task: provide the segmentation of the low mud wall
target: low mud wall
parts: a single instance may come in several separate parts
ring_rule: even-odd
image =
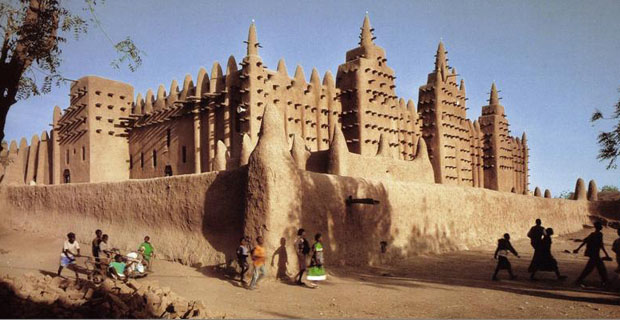
[[[90,244],[96,229],[101,229],[110,236],[112,246],[127,250],[135,250],[142,241],[145,235],[149,235],[154,246],[160,257],[177,260],[187,264],[200,264],[207,265],[222,263],[232,258],[242,232],[245,185],[247,170],[243,168],[236,170],[142,180],[131,180],[122,182],[39,186],[0,186],[0,218],[6,227],[44,233],[62,238],[69,232],[75,232],[81,245],[83,254],[91,255]]]
[[[327,260],[331,264],[370,264],[383,263],[427,253],[438,253],[481,246],[494,247],[497,240],[505,233],[510,233],[513,239],[524,238],[537,217],[541,218],[545,227],[553,227],[557,235],[581,230],[583,224],[590,222],[587,216],[591,213],[591,203],[587,201],[552,199],[494,191],[483,189],[420,183],[409,183],[392,181],[381,182],[364,179],[306,172],[299,172],[301,195],[299,202],[301,209],[297,215],[291,213],[271,216],[271,225],[282,225],[289,221],[298,221],[300,225],[290,226],[269,237],[274,252],[281,236],[293,242],[297,227],[306,228],[309,240],[319,231],[323,234]],[[378,204],[346,204],[346,199],[350,196],[355,199],[366,198],[377,200]],[[288,256],[297,261],[291,247]],[[387,245],[384,253],[381,247],[383,240]]]

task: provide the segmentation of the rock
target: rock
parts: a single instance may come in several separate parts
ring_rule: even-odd
[[[128,311],[129,309],[129,307],[120,298],[113,294],[109,293],[108,293],[107,297],[112,301],[115,306],[116,307],[123,313]]]
[[[94,293],[95,292],[93,288],[89,288],[84,295],[84,299],[89,300],[91,299]]]

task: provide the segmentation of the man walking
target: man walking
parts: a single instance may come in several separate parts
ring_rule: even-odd
[[[607,282],[607,272],[603,261],[600,256],[601,249],[606,255],[607,259],[611,259],[605,249],[603,242],[602,226],[601,222],[594,222],[595,231],[586,237],[578,248],[573,251],[573,253],[578,253],[581,248],[586,244],[585,256],[590,257],[583,271],[576,281],[576,284],[583,286],[582,281],[596,268],[601,279],[601,286],[605,286]]]

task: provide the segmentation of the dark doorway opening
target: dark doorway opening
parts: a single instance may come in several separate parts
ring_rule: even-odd
[[[69,169],[65,169],[63,173],[63,179],[64,183],[69,183],[71,182],[71,178],[70,171]]]
[[[165,176],[172,176],[173,174],[172,167],[170,165],[166,165],[164,170]]]

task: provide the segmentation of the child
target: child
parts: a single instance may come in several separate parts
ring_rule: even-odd
[[[615,271],[616,273],[620,273],[620,229],[617,229],[617,233],[619,237],[613,242],[612,246],[612,250],[616,255],[616,257],[617,267]]]
[[[312,255],[311,262],[307,277],[308,280],[313,281],[315,287],[317,287],[317,281],[321,281],[326,280],[326,275],[325,270],[323,266],[324,262],[323,252],[322,237],[321,233],[317,233],[315,236],[315,242],[312,247]]]
[[[80,248],[79,244],[76,240],[76,235],[72,232],[67,234],[68,241],[67,239],[63,245],[63,249],[61,253],[60,261],[60,265],[58,271],[58,276],[61,276],[61,273],[64,267],[67,267],[75,272],[76,280],[80,280],[75,266],[75,259],[80,256]]]
[[[113,253],[113,249],[111,249],[108,243],[109,236],[107,234],[103,234],[101,240],[101,242],[99,244],[99,248],[100,252],[104,254],[106,259],[105,260],[107,263],[107,259],[111,258],[111,254]],[[99,256],[102,257],[104,256]]]
[[[264,241],[262,236],[259,236],[256,238],[257,244],[252,251],[252,257],[254,268],[253,275],[249,289],[252,290],[256,289],[256,286],[260,278],[265,276],[266,272],[265,271],[265,263],[266,253],[263,247],[263,243]]]
[[[296,277],[296,283],[299,285],[303,285],[302,279],[307,267],[307,257],[310,252],[310,246],[308,242],[305,237],[305,231],[303,228],[298,230],[297,237],[295,243],[295,247],[298,260],[298,264],[299,272]]]
[[[91,244],[92,254],[95,259],[95,265],[98,270],[100,267],[100,260],[99,256],[100,250],[100,246],[102,235],[102,230],[98,229],[95,231],[96,237],[92,240]]]
[[[152,267],[151,258],[154,257],[154,249],[152,245],[150,243],[150,238],[149,236],[145,236],[144,241],[139,247],[139,251],[142,255],[146,263],[146,267],[148,271],[152,271]]]
[[[517,258],[521,258],[513,247],[510,242],[510,236],[507,232],[503,237],[503,238],[498,240],[498,245],[494,255],[494,258],[498,260],[497,266],[493,275],[492,280],[496,281],[499,280],[497,277],[499,270],[505,269],[508,271],[511,280],[516,278],[512,271],[511,265],[508,257],[509,252],[512,252]]]
[[[127,266],[123,261],[122,256],[118,254],[117,253],[114,257],[114,261],[109,264],[109,271],[112,276],[118,279],[124,280],[127,279],[126,270],[127,272]]]
[[[248,270],[249,269],[249,265],[247,261],[247,259],[249,255],[249,250],[247,246],[246,239],[246,237],[242,237],[240,240],[240,244],[236,252],[239,266],[241,267],[240,278],[241,283],[245,285],[246,283],[245,278],[245,274]]]

